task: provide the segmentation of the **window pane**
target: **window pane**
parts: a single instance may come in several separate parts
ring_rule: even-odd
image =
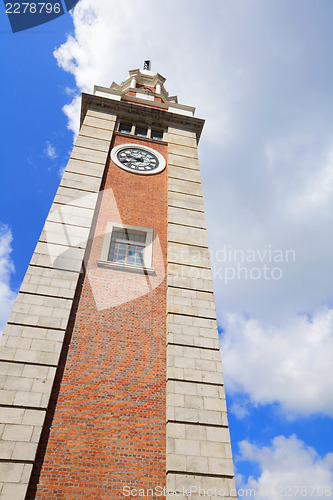
[[[152,129],[151,131],[151,135],[152,139],[162,140],[163,138],[163,131],[154,130]]]
[[[115,242],[126,242],[128,239],[126,233],[126,231],[121,229],[116,229],[118,230],[113,230],[112,235],[112,243]]]
[[[144,244],[146,240],[146,233],[134,232],[132,233],[130,233],[129,238],[130,242],[132,242]]]
[[[143,247],[137,247],[138,250],[135,255],[135,264],[138,265],[143,265],[143,259],[144,251]]]
[[[146,137],[147,135],[147,128],[137,126],[135,129],[135,135],[141,136],[142,137]]]
[[[144,261],[144,254],[146,239],[146,233],[142,231],[124,229],[120,228],[115,228],[112,232],[109,254],[109,261],[118,262],[134,265],[142,266]]]
[[[121,123],[120,122],[119,128],[119,132],[126,133],[130,134],[131,133],[132,125]]]
[[[136,246],[134,245],[128,245],[128,256],[131,256],[135,254],[136,250]]]
[[[146,233],[138,231],[133,230],[121,229],[115,229],[112,234],[112,244],[115,242],[125,242],[136,243],[144,245],[146,240]]]

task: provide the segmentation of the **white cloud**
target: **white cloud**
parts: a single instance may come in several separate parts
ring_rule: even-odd
[[[60,178],[62,178],[62,177],[64,173],[66,168],[66,164],[62,164],[59,169],[58,172]]]
[[[261,473],[257,479],[250,476],[245,483],[241,475],[236,478],[238,488],[255,490],[255,499],[260,500],[278,500],[290,497],[295,499],[310,498],[333,498],[333,454],[329,453],[323,458],[319,456],[315,449],[309,447],[294,435],[287,438],[283,436],[278,436],[273,439],[271,446],[262,447],[245,440],[239,443],[240,454],[236,461],[247,461],[259,465]]]
[[[58,155],[54,146],[48,141],[47,140],[46,148],[45,146],[44,153],[49,159],[54,160],[58,157]]]
[[[0,332],[2,332],[3,327],[4,327],[15,299],[16,293],[10,289],[10,277],[14,270],[14,266],[10,256],[12,250],[11,246],[12,236],[10,229],[6,226],[0,223]]]
[[[68,119],[68,128],[74,132],[74,141],[79,131],[80,121],[81,98],[82,97],[76,96],[71,102],[63,107],[63,112],[67,115]]]
[[[206,9],[201,2],[185,0],[180,3],[175,0],[169,0],[167,8],[163,9],[163,21],[161,17],[161,9],[151,0],[119,2],[112,0],[102,0],[97,3],[92,0],[81,0],[73,11],[74,35],[69,35],[66,42],[59,47],[54,53],[60,67],[73,74],[79,91],[92,92],[94,84],[110,86],[112,79],[119,83],[128,77],[128,70],[142,66],[144,58],[151,57],[153,64],[152,69],[161,73],[167,77],[167,88],[171,94],[177,93],[183,104],[194,104],[211,117],[207,125],[216,139],[221,140],[221,136],[231,132],[229,110],[229,101],[237,100],[243,91],[240,87],[241,74],[237,68],[224,67],[221,58],[221,52],[227,52],[227,46],[220,47],[220,53],[212,48],[211,41],[204,36],[199,40],[196,33],[209,23],[213,23],[215,43],[222,45],[223,33],[221,22],[226,22],[227,4],[215,3],[214,12]],[[218,79],[214,85],[218,88],[221,110],[216,109],[216,104],[211,98],[210,88],[212,79]],[[77,120],[72,117],[79,109],[75,104],[75,108],[63,108],[70,121],[70,128],[77,132]],[[218,68],[218,75],[213,73],[214,65]]]
[[[80,0],[73,12],[74,32],[54,53],[60,67],[73,74],[79,91],[92,92],[94,84],[109,86],[112,79],[119,83],[128,76],[128,70],[141,66],[144,58],[151,57],[154,69],[167,77],[166,88],[183,103],[197,106],[197,115],[207,118],[200,146],[201,167],[211,248],[216,251],[226,243],[238,248],[265,248],[270,244],[279,249],[295,249],[297,262],[284,268],[283,279],[278,282],[235,280],[227,286],[217,278],[215,284],[218,312],[246,313],[261,318],[275,320],[281,316],[313,309],[332,298],[330,274],[333,239],[326,229],[333,223],[331,176],[331,157],[333,129],[330,110],[333,103],[320,36],[309,39],[308,34],[313,28],[318,11],[309,5],[303,11],[302,23],[298,23],[284,3],[272,4],[266,9],[259,9],[257,2],[223,1],[211,0],[209,6],[198,0],[169,1],[161,19],[161,9],[151,0],[119,2],[115,0]],[[69,121],[69,128],[77,133],[79,125],[80,98],[76,96],[64,109]]]
[[[294,197],[287,201],[290,205],[288,209],[290,213],[294,213],[294,217],[301,218],[304,214],[308,217],[314,213],[312,212],[318,213],[319,210],[325,210],[329,213],[332,212],[333,204],[333,148],[328,152],[326,161],[324,161],[320,168],[313,171],[307,176],[305,178],[303,191],[298,191]]]
[[[331,371],[333,355],[333,309],[323,308],[313,316],[298,315],[278,325],[273,326],[265,325],[253,319],[241,318],[235,315],[227,315],[225,319],[225,331],[222,343],[222,355],[226,385],[231,392],[247,394],[253,404],[279,403],[290,419],[297,416],[321,413],[333,416],[333,379],[328,375]],[[235,407],[231,406],[231,410],[243,417],[247,404],[236,398]]]
[[[92,92],[94,84],[109,86],[112,79],[119,83],[128,76],[128,70],[141,66],[144,59],[151,57],[154,69],[167,77],[166,88],[172,94],[177,94],[181,103],[197,106],[197,115],[207,118],[199,149],[210,247],[214,254],[226,245],[235,249],[263,251],[269,247],[283,251],[294,250],[296,261],[281,263],[282,277],[278,280],[235,279],[227,283],[217,275],[214,283],[219,321],[227,329],[224,368],[227,379],[258,403],[278,401],[290,413],[310,414],[314,410],[332,414],[331,386],[318,359],[322,356],[327,370],[328,354],[332,354],[331,311],[319,308],[324,304],[332,304],[333,204],[332,173],[333,127],[332,123],[333,101],[330,83],[328,29],[323,23],[323,12],[313,4],[295,1],[292,6],[286,2],[257,2],[210,0],[209,5],[199,0],[169,1],[167,9],[153,1],[81,0],[73,11],[74,32],[54,53],[60,67],[74,75],[78,91]],[[63,109],[69,120],[69,128],[77,134],[79,123],[80,99],[76,97]],[[314,312],[312,323],[307,317],[304,311]],[[235,359],[236,374],[228,359]],[[318,353],[311,363],[311,349]],[[282,381],[290,385],[287,392],[282,386]],[[312,333],[319,340],[313,345]],[[310,385],[305,384],[311,371]],[[259,363],[257,373],[253,363]],[[245,353],[244,344],[251,350]]]

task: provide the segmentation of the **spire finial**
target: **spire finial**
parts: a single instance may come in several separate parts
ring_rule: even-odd
[[[150,71],[151,69],[151,60],[145,60],[144,63],[143,69],[146,70]]]

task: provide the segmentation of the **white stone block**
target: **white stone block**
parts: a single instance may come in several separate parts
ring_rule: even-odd
[[[81,227],[73,225],[59,223],[46,221],[44,228],[41,234],[40,241],[43,241],[49,244],[54,244],[63,245],[67,247],[74,247],[85,248],[89,237],[90,227]]]
[[[171,178],[169,176],[168,181],[168,190],[173,192],[182,193],[194,196],[201,197],[202,197],[202,190],[201,183],[197,182],[191,182],[187,180],[183,180]]]
[[[216,364],[214,361],[206,360],[195,360],[195,369],[204,372],[215,372],[216,370]]]
[[[6,347],[17,349],[15,348],[29,349],[31,345],[31,339],[24,338],[20,337],[12,336],[4,334],[3,336],[3,340],[6,340]]]
[[[198,152],[196,147],[194,147],[184,146],[179,144],[169,143],[168,148],[168,154],[172,155],[176,155],[186,157],[193,159],[197,159],[198,161]]]
[[[17,483],[4,483],[3,487],[1,491],[0,500],[25,500],[25,497],[28,486],[28,483],[19,484]]]
[[[112,130],[107,130],[103,128],[99,128],[91,126],[86,123],[83,123],[80,129],[80,136],[90,137],[91,138],[104,139],[102,140],[110,141],[112,136]]]
[[[56,260],[60,258],[74,260],[79,260],[82,262],[84,254],[84,249],[67,246],[52,244],[45,243],[43,242],[39,242],[36,247],[35,254],[40,254],[48,256],[52,259],[51,263],[55,263]]]
[[[166,456],[166,469],[169,470],[186,470],[186,457],[185,455],[173,454],[169,454],[169,452]]]
[[[185,405],[185,400],[184,395],[178,394],[167,394],[166,399],[167,406],[173,406],[184,407]]]
[[[184,288],[188,287],[196,290],[212,290],[213,286],[211,278],[211,272],[210,268],[196,267],[195,266],[178,264],[174,262],[168,262],[167,273],[167,282],[168,286],[176,287],[180,288]]]
[[[187,369],[187,368],[191,369],[195,369],[195,360],[190,358],[180,357],[174,357],[174,365],[175,367]]]
[[[225,400],[222,400],[218,398],[204,398],[204,409],[206,410],[219,411],[226,411],[226,409]]]
[[[86,116],[84,120],[84,124],[87,122],[85,121],[87,117],[92,117],[110,121],[111,122],[115,123],[118,116],[114,114],[108,110],[104,108],[101,110],[88,109],[87,112]]]
[[[15,391],[0,390],[0,404],[5,405],[12,405],[15,397]]]
[[[14,449],[15,445],[15,442],[1,440],[0,443],[0,459],[2,460],[6,460],[11,459]],[[3,478],[0,478],[0,480],[4,481],[3,480]]]
[[[198,196],[180,192],[169,190],[168,193],[168,206],[176,207],[191,210],[195,212],[200,212],[204,213],[204,205],[202,196]]]
[[[168,168],[168,174],[169,178],[172,178],[179,179],[187,181],[198,182],[200,183],[201,181],[200,171],[198,170],[173,165],[169,165]]]
[[[75,147],[79,147],[87,149],[92,149],[98,151],[104,152],[108,152],[109,150],[110,144],[110,140],[106,140],[98,139],[87,137],[81,136],[80,133],[75,143]]]
[[[108,151],[101,151],[94,149],[89,149],[85,147],[80,147],[76,144],[73,149],[71,154],[70,159],[76,159],[103,165],[104,167],[107,161]]]
[[[19,441],[26,442],[30,442],[33,430],[33,426],[10,424],[6,424],[5,427],[4,431],[2,435],[2,439],[5,441],[12,441],[16,442]]]
[[[32,380],[27,378],[21,377],[16,377],[8,376],[6,381],[4,385],[3,389],[7,390],[22,391],[30,391],[32,386]]]
[[[204,473],[208,473],[209,470],[208,461],[207,457],[193,456],[187,456],[186,459],[186,471],[191,472]]]
[[[222,398],[221,397],[220,389],[224,388],[220,386],[209,385],[205,384],[196,384],[196,386],[197,394],[202,396],[206,398],[218,399]]]
[[[67,204],[73,207],[80,207],[94,210],[96,205],[98,193],[87,192],[77,189],[72,189],[65,187],[59,186],[58,190],[55,197],[54,202],[58,204]]]
[[[174,454],[175,452],[175,439],[167,436],[166,441],[166,450],[167,454]]]
[[[171,223],[173,224],[168,224],[168,241],[177,243],[205,247],[203,248],[208,248],[208,242],[206,230],[199,228],[191,227],[184,225],[177,224]]]
[[[175,419],[176,421],[185,422],[199,422],[199,419],[198,410],[189,408],[180,408],[176,407],[174,410]]]
[[[7,408],[1,407],[0,410],[0,422],[4,424],[10,423],[13,424],[20,424],[22,421],[24,414],[24,409],[16,408]]]
[[[27,292],[61,297],[66,298],[73,298],[75,291],[79,274],[79,273],[57,270],[58,269],[38,268],[30,265],[27,272],[20,289],[21,292]]]
[[[175,133],[174,134],[169,127],[168,131],[168,135],[167,139],[169,144],[171,144],[190,147],[191,148],[197,148],[197,142],[196,137],[191,136],[194,133],[190,133],[191,135],[186,134],[181,134]]]
[[[185,431],[186,429],[184,424],[170,423],[171,422],[167,423],[167,437],[174,438],[180,438],[185,439]]]
[[[40,363],[57,366],[59,358],[59,353],[52,353],[44,352],[40,352]]]
[[[18,406],[33,407],[41,407],[42,393],[27,392],[17,391],[15,395],[14,401],[14,405]]]
[[[212,474],[228,475],[232,477],[234,474],[233,464],[231,459],[217,458],[213,457],[209,457],[208,459],[209,467],[209,472]]]
[[[225,443],[230,443],[230,436],[229,429],[225,427],[207,427],[207,441]]]
[[[61,181],[60,186],[66,187],[74,189],[79,189],[87,191],[96,192],[100,191],[101,182],[101,178],[96,177],[87,175],[73,173],[65,171]]]
[[[43,411],[27,409],[28,410],[24,410],[24,414],[23,416],[22,423],[26,425],[41,426],[43,425],[46,413],[47,412]]]
[[[192,425],[186,424],[185,426],[185,430],[186,438],[189,439],[194,439],[199,441],[203,441],[207,440],[206,432],[206,428],[205,426],[197,425]]]
[[[168,365],[167,368],[167,378],[172,379],[180,379],[180,380],[184,378],[184,370],[181,368],[171,367],[173,366]]]
[[[200,455],[200,442],[196,440],[184,439],[176,438],[175,441],[175,452],[176,454],[185,455]]]
[[[20,483],[24,468],[24,464],[3,462],[1,463],[0,464],[0,481],[6,483],[4,482],[11,483]],[[7,500],[11,500],[9,496]]]
[[[38,444],[37,443],[17,442],[15,444],[13,452],[11,456],[12,460],[20,460],[33,461],[35,458]]]
[[[200,272],[200,268],[205,268],[209,269],[209,276],[210,274],[210,267],[209,252],[207,248],[198,247],[184,244],[176,243],[168,243],[167,255],[168,263],[196,267],[187,273],[194,275],[198,278],[202,278],[208,274]],[[168,275],[172,269],[168,267]]]
[[[56,369],[45,366],[39,365],[19,365],[22,366],[22,375],[29,378],[34,379],[43,379],[50,378],[50,373],[54,374]]]
[[[227,458],[231,458],[232,460],[232,453],[231,444],[229,443],[225,443],[225,457]]]
[[[221,412],[217,412],[204,410],[198,410],[198,418],[200,423],[216,425],[223,425]]]
[[[197,394],[196,389],[196,384],[186,382],[182,381],[174,381],[173,384],[172,388],[167,385],[167,391],[171,391],[177,394],[191,395],[194,396]]]
[[[34,428],[31,439],[31,442],[36,443],[40,442],[39,441],[42,429],[42,427],[40,426],[34,426]]]
[[[226,458],[225,453],[225,447],[224,443],[214,442],[210,442],[202,441],[200,444],[200,452],[201,456],[220,458]]]
[[[66,173],[74,173],[82,175],[87,175],[101,179],[103,175],[105,168],[104,164],[88,162],[90,161],[79,160],[71,158],[68,163],[65,170]]]
[[[84,125],[86,125],[90,127],[95,127],[98,129],[102,129],[107,130],[112,132],[114,129],[114,123],[116,123],[112,120],[111,122],[109,119],[104,119],[95,117],[88,115],[90,116],[87,115],[84,120]]]
[[[168,209],[168,222],[181,225],[186,225],[199,228],[204,229],[206,228],[205,217],[204,212],[200,211],[196,211],[178,207],[175,207],[169,204]]]
[[[185,396],[185,407],[190,408],[200,409],[204,409],[204,402],[202,397],[198,396]]]

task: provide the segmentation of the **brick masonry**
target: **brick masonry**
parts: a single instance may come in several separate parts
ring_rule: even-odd
[[[66,364],[35,498],[78,498],[78,487],[81,499],[123,498],[123,487],[146,488],[165,487],[165,443],[166,315],[166,292],[167,194],[167,170],[155,176],[141,176],[124,171],[108,160],[106,176],[85,276],[74,321],[74,326]],[[150,277],[117,270],[99,268],[96,263],[101,254],[106,225],[110,222],[154,229],[153,266],[157,275]],[[138,139],[116,136],[112,146],[129,142],[141,143]],[[167,157],[166,145],[147,144]],[[114,293],[118,298],[113,308],[108,301]],[[131,298],[133,289],[141,296]]]

